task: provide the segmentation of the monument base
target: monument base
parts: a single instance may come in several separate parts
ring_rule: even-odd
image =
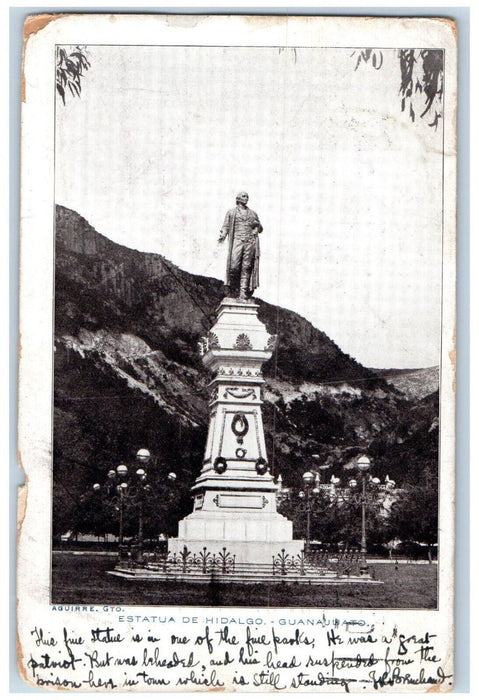
[[[217,555],[224,550],[235,559],[237,564],[271,564],[272,558],[284,551],[290,556],[297,556],[304,548],[304,540],[293,540],[292,523],[276,511],[270,496],[270,507],[266,509],[262,502],[267,500],[259,490],[251,493],[231,492],[219,492],[215,498],[218,505],[216,511],[206,510],[196,510],[179,522],[179,530],[178,537],[168,541],[168,554],[178,554],[186,548],[195,555],[205,549],[213,554]],[[242,500],[250,504],[254,499],[258,500],[258,508],[246,507]]]
[[[292,541],[292,523],[280,514],[272,512],[261,512],[257,513],[245,512],[237,513],[230,510],[225,512],[194,512],[179,522],[178,538],[186,540],[220,540],[229,545],[237,541],[272,543],[288,541]]]

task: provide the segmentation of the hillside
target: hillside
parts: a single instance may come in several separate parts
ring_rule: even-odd
[[[160,255],[143,253],[120,246],[95,231],[84,219],[74,212],[59,206],[57,210],[56,266],[57,332],[76,331],[80,322],[87,329],[109,328],[135,334],[156,350],[161,350],[165,356],[198,368],[197,340],[214,322],[216,308],[223,295],[223,284],[218,280],[185,273]],[[382,383],[375,374],[341,351],[333,341],[298,314],[260,301],[259,316],[271,333],[278,333],[278,352],[275,361],[276,376],[292,379],[323,381],[373,381],[378,385]]]
[[[177,519],[191,510],[189,490],[200,469],[207,428],[207,385],[210,379],[197,354],[197,339],[211,327],[223,290],[221,281],[189,274],[157,254],[142,253],[116,244],[94,230],[79,214],[63,207],[57,207],[56,250],[54,480],[54,530],[69,529],[83,494],[113,466],[131,460],[138,448],[147,446],[156,457],[152,468],[159,479],[173,469],[178,475],[175,497],[165,493],[165,502],[157,506],[165,512],[165,529],[173,532]],[[425,467],[437,468],[437,393],[420,400],[410,397],[341,351],[335,343],[298,314],[260,301],[259,315],[271,333],[278,333],[278,350],[265,368],[265,430],[270,463],[275,474],[282,474],[285,485],[298,484],[314,453],[331,463],[333,472],[339,476],[345,463],[362,450],[374,457],[374,474],[393,477],[399,482],[419,480]]]
[[[439,366],[426,368],[414,369],[376,369],[372,370],[376,375],[382,377],[387,383],[392,385],[411,399],[419,398],[423,398],[433,393],[438,390],[439,382]]]

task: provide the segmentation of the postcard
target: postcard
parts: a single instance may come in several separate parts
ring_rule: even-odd
[[[86,691],[403,692],[449,691],[453,688],[456,147],[457,41],[454,21],[438,18],[93,14],[33,15],[25,23],[22,122],[19,414],[19,454],[26,481],[18,496],[18,666],[26,683],[37,688]]]

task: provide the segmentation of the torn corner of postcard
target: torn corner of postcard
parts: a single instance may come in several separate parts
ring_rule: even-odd
[[[38,688],[75,690],[448,691],[453,687],[454,512],[454,377],[456,166],[456,36],[454,23],[443,19],[186,15],[79,14],[30,17],[25,36],[21,206],[19,448],[28,485],[21,493],[18,550],[18,664],[25,683]]]

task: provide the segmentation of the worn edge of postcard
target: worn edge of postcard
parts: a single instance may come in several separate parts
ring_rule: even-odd
[[[22,149],[19,380],[19,461],[25,473],[25,486],[20,488],[18,514],[18,563],[17,567],[18,665],[23,679],[33,686],[59,689],[94,690],[124,689],[181,691],[199,689],[262,691],[283,688],[283,669],[267,670],[265,683],[243,685],[238,677],[251,680],[255,671],[247,667],[218,670],[215,676],[225,682],[220,686],[208,675],[209,682],[175,686],[176,679],[190,672],[170,671],[171,685],[123,687],[125,668],[139,652],[132,636],[144,633],[141,621],[127,619],[131,609],[114,610],[91,605],[80,611],[53,610],[50,604],[50,534],[52,433],[53,221],[53,98],[51,77],[54,72],[54,45],[107,41],[129,44],[134,33],[145,43],[187,44],[192,41],[209,46],[220,38],[223,45],[247,44],[293,46],[301,41],[316,45],[438,46],[447,50],[445,107],[443,311],[442,344],[440,463],[441,474],[439,607],[437,611],[379,610],[314,611],[322,623],[312,632],[300,630],[300,639],[294,626],[282,626],[280,634],[302,669],[312,645],[317,644],[315,656],[331,656],[331,634],[335,635],[334,620],[364,620],[366,630],[375,625],[376,643],[369,634],[353,647],[354,655],[380,657],[389,645],[391,655],[411,665],[398,665],[397,674],[386,672],[385,682],[374,684],[374,690],[417,690],[440,691],[452,689],[453,643],[454,485],[456,131],[456,31],[454,22],[444,19],[411,19],[207,16],[43,15],[30,18],[25,25],[22,126]],[[218,661],[225,651],[217,642],[222,625],[204,622],[219,611],[202,607],[194,617],[189,609],[173,608],[160,611],[167,622],[161,625],[162,655],[171,659],[178,649],[167,643],[172,634],[192,637],[180,650],[184,658],[193,652],[202,661],[208,658],[207,647],[211,645]],[[365,689],[353,669],[336,670],[334,683],[324,671],[316,684],[302,687],[304,691]],[[106,649],[91,630],[111,628],[111,636],[123,639],[121,652],[124,666],[92,665],[91,654],[105,660]],[[229,609],[229,633],[244,641],[245,627],[233,621],[246,612]],[[250,642],[267,668],[263,632],[252,628],[256,641]],[[259,614],[268,621],[264,634],[269,635],[274,610],[249,611],[253,621]],[[152,619],[151,609],[135,608],[132,615]],[[420,662],[423,646],[428,646],[430,662]]]

